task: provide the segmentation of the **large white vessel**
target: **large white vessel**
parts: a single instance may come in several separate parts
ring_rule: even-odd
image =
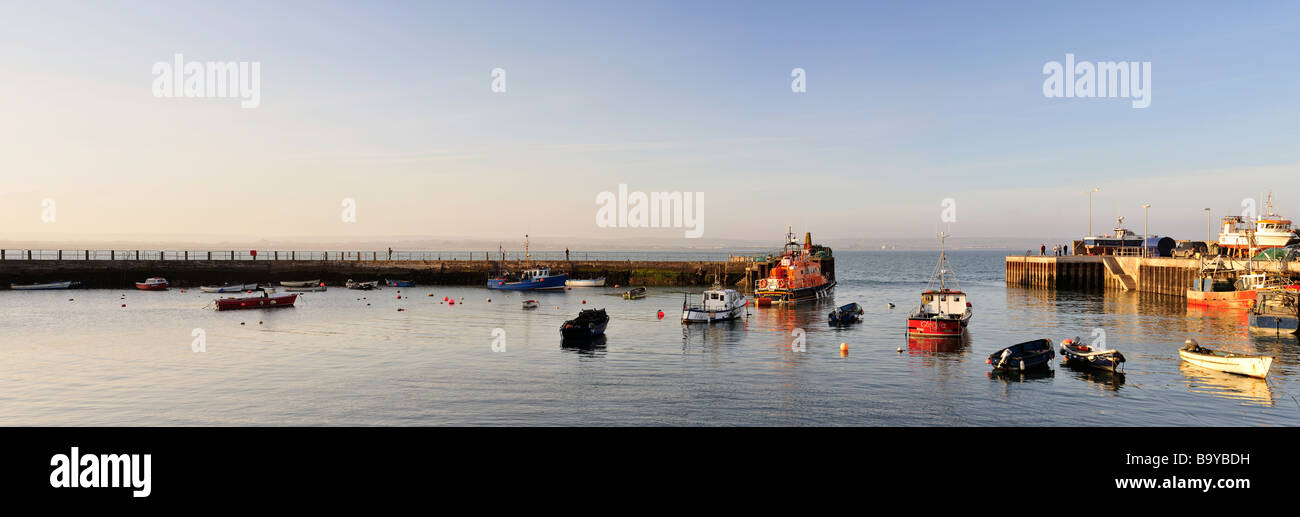
[[[1273,211],[1270,192],[1267,198],[1264,215],[1252,221],[1240,216],[1228,216],[1223,218],[1223,225],[1219,240],[1219,246],[1226,250],[1246,251],[1252,254],[1256,251],[1287,246],[1293,244],[1300,243],[1300,239],[1293,228],[1291,220],[1284,219]]]

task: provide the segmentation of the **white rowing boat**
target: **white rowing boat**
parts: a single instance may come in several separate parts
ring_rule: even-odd
[[[11,284],[11,290],[44,290],[67,289],[71,288],[73,282],[67,281],[62,282],[56,282],[32,284],[21,285],[17,284]]]
[[[1208,349],[1201,347],[1193,340],[1189,339],[1179,353],[1182,360],[1194,365],[1207,369],[1259,378],[1265,378],[1270,368],[1273,357],[1269,356],[1227,353]]]
[[[565,285],[568,287],[600,287],[605,285],[605,277],[599,277],[601,278],[589,279],[572,279],[566,280]]]
[[[317,286],[321,285],[321,281],[318,279],[314,280],[302,281],[284,281],[280,282],[280,286],[288,288],[289,287],[299,288]]]
[[[322,285],[307,285],[309,286],[293,287],[283,287],[284,292],[323,292],[327,290],[326,286]]]
[[[209,293],[232,293],[248,291],[257,289],[258,284],[254,283],[252,284],[241,284],[217,286],[201,286],[200,288],[202,292]]]

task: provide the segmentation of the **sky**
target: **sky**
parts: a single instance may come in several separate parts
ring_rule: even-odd
[[[703,192],[704,238],[780,240],[788,226],[830,238],[924,238],[944,226],[957,236],[1067,241],[1087,234],[1090,189],[1095,234],[1111,227],[1117,215],[1139,233],[1148,223],[1142,205],[1150,203],[1150,233],[1200,239],[1206,232],[1206,206],[1215,218],[1240,212],[1242,200],[1271,192],[1282,215],[1300,214],[1300,30],[1300,4],[1292,2],[1089,2],[649,2],[0,2],[0,239],[67,241],[105,236],[261,239],[310,236],[349,241],[372,237],[519,239],[523,234],[601,239],[653,238],[690,240],[683,229],[600,228],[596,219],[601,192]],[[1127,98],[1045,98],[1045,63],[1081,60],[1151,62],[1150,106],[1135,110]],[[260,65],[259,106],[243,109],[238,99],[154,97],[154,66],[179,54],[188,62],[254,62]],[[806,92],[792,92],[794,68],[804,69]],[[492,91],[497,68],[505,70],[505,92]],[[954,201],[953,222],[942,222],[945,198]]]

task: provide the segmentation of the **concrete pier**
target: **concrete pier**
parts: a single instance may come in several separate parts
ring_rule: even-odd
[[[1005,278],[1007,285],[1056,289],[1109,289],[1126,290],[1180,297],[1184,297],[1188,288],[1199,275],[1202,264],[1201,259],[1186,259],[1159,257],[1085,256],[1023,256],[1011,255],[1005,259]],[[1284,265],[1283,269],[1293,277],[1300,276],[1300,263],[1292,262]],[[1256,262],[1256,269],[1275,270],[1277,264]]]

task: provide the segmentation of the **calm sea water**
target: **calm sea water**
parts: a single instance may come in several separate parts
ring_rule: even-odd
[[[755,309],[746,321],[684,328],[678,321],[683,288],[652,288],[645,300],[624,301],[614,287],[519,295],[473,287],[421,287],[362,292],[341,289],[305,294],[294,309],[222,312],[204,308],[215,296],[194,290],[159,292],[92,290],[28,292],[0,291],[0,425],[899,425],[1272,426],[1300,424],[1300,348],[1295,339],[1251,334],[1244,312],[1201,312],[1187,309],[1182,299],[1127,293],[1056,292],[1008,287],[1003,282],[1003,251],[956,251],[949,256],[976,312],[967,338],[956,342],[908,339],[904,320],[934,268],[937,252],[838,252],[835,303],[861,302],[866,309],[865,322],[839,330],[824,323],[832,303],[787,309]],[[1026,378],[991,376],[984,357],[1003,346],[1030,339],[1089,336],[1102,328],[1109,347],[1123,350],[1129,361],[1123,377],[1072,370],[1053,363],[1052,372]],[[1189,336],[1212,348],[1276,356],[1267,381],[1210,372],[1180,363],[1176,351]],[[586,349],[562,348],[557,327],[584,307],[605,307],[612,317],[605,345]],[[792,330],[806,329],[806,352],[791,351]],[[493,352],[493,329],[504,330],[504,352]],[[206,352],[192,352],[196,329],[202,329]],[[541,309],[521,311],[523,298],[540,299]],[[464,301],[453,306],[441,303],[444,296]]]

